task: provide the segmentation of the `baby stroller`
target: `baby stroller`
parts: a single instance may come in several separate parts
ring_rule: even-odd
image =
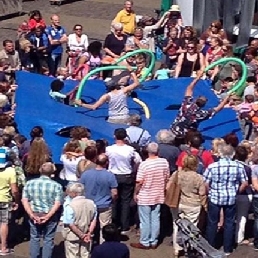
[[[203,238],[199,229],[192,223],[187,219],[183,218],[182,219],[180,215],[180,218],[175,221],[177,222],[175,222],[178,227],[178,241],[179,245],[183,247],[185,252],[185,257],[190,258],[222,258],[226,257],[224,252],[216,250],[216,249],[209,245],[209,243]]]

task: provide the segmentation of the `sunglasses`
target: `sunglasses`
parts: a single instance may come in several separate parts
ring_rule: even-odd
[[[192,46],[188,46],[187,49],[194,49],[196,47]]]
[[[80,31],[83,29],[81,28],[75,28],[75,30]]]

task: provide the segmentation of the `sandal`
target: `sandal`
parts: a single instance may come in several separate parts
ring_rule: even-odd
[[[12,249],[7,249],[4,251],[0,250],[0,256],[7,256],[14,253],[14,250]]]

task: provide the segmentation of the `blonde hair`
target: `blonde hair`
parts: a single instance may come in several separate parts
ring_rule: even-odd
[[[223,144],[225,144],[225,142],[223,138],[215,138],[212,142],[212,148],[211,152],[215,155],[218,155],[219,153],[219,147]]]
[[[7,134],[13,136],[17,135],[16,134],[15,128],[12,126],[6,126],[3,131],[3,134]]]
[[[238,145],[243,147],[246,148],[246,149],[250,155],[251,152],[252,154],[252,147],[251,143],[247,140],[242,140],[244,141],[240,141],[242,142]]]
[[[198,166],[198,164],[199,162],[197,157],[191,154],[187,154],[183,159],[183,164],[182,169],[186,171],[196,171]]]

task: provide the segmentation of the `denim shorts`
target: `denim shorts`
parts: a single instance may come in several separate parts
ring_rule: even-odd
[[[9,222],[11,218],[11,203],[6,203],[0,202],[0,223],[9,223]]]

